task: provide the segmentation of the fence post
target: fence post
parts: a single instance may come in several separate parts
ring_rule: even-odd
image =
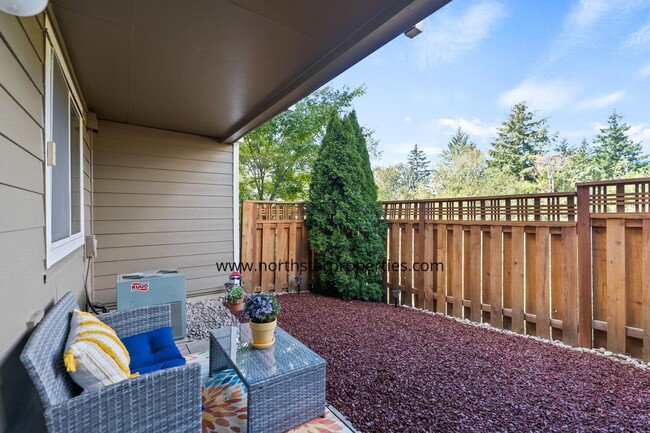
[[[424,271],[422,271],[422,264],[425,260],[425,253],[426,247],[425,243],[426,237],[426,210],[427,202],[418,202],[419,209],[418,222],[418,259],[420,267],[415,275],[415,284],[417,287],[418,292],[417,303],[417,307],[422,309],[426,308],[425,305],[430,302],[426,294],[425,285]]]
[[[255,203],[252,201],[244,201],[242,205],[242,218],[241,241],[241,262],[246,263],[248,262],[253,263],[255,260],[255,236],[256,216],[254,210]],[[253,285],[253,274],[252,270],[242,269],[242,276],[245,283],[252,291]]]
[[[592,347],[592,271],[591,267],[592,261],[591,239],[590,206],[589,185],[577,185],[577,216],[578,288],[577,294],[578,336],[578,344],[583,347]],[[567,311],[567,314],[573,313]]]

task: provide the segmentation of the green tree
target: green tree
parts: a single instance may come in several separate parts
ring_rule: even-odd
[[[373,189],[363,185],[369,178],[364,169],[370,165],[366,155],[362,156],[358,125],[355,116],[349,116],[343,121],[334,113],[329,122],[314,166],[307,207],[307,221],[310,245],[316,255],[319,268],[319,290],[324,293],[350,299],[378,300],[383,297],[383,290],[380,283],[378,267],[381,263],[385,254],[379,219],[376,210],[377,202],[370,199]]]
[[[469,141],[469,136],[459,128],[457,132],[449,141],[446,148],[441,153],[440,158],[436,163],[432,172],[433,182],[433,187],[439,197],[464,197],[480,195],[484,193],[485,185],[487,179],[485,155],[477,149],[475,144]]]
[[[556,137],[548,131],[548,123],[546,118],[536,119],[534,113],[529,110],[525,102],[520,102],[513,106],[508,117],[497,130],[497,136],[493,142],[489,154],[491,158],[488,162],[489,168],[496,172],[504,172],[527,182],[536,182],[535,161],[538,156],[544,152]]]
[[[424,152],[418,149],[418,145],[416,143],[410,152],[407,159],[407,173],[406,182],[409,190],[414,191],[427,182],[431,171],[429,167],[430,162],[428,160]]]
[[[384,262],[386,254],[385,245],[387,229],[382,220],[382,208],[377,196],[377,190],[371,165],[366,136],[358,121],[356,113],[354,110],[344,119],[354,133],[357,151],[361,159],[361,175],[358,187],[362,196],[359,211],[361,219],[358,229],[358,238],[354,244],[352,252],[358,265],[357,276],[359,280],[361,299],[374,299],[375,295],[383,293],[380,264]]]
[[[454,157],[455,155],[467,153],[468,151],[477,149],[476,143],[470,140],[470,136],[466,133],[459,127],[454,135],[450,139],[447,145],[447,148],[442,151],[441,155],[443,159],[449,159]]]
[[[406,199],[408,196],[408,190],[406,180],[407,166],[403,163],[400,163],[385,167],[374,167],[374,176],[376,181],[378,196],[379,200],[393,200]]]
[[[294,109],[281,113],[245,136],[240,145],[240,199],[274,200],[279,199],[291,200],[303,197],[311,177],[311,168],[314,160],[328,120],[333,113],[339,114],[350,107],[353,99],[365,93],[365,89],[361,87],[351,90],[347,88],[338,91],[328,86],[321,89],[296,104]],[[364,134],[371,135],[371,131],[364,130]]]
[[[593,156],[595,164],[602,172],[603,177],[607,179],[614,179],[628,176],[631,174],[641,173],[647,171],[650,166],[648,162],[648,157],[642,153],[642,142],[633,142],[628,135],[630,126],[622,122],[623,116],[619,114],[614,110],[608,119],[608,124],[606,128],[601,128],[594,141],[594,151]]]

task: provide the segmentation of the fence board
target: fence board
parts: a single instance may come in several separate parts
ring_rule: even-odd
[[[531,335],[538,335],[536,325],[537,319],[532,317],[537,314],[538,298],[537,293],[538,289],[537,284],[537,276],[538,268],[537,264],[539,259],[537,256],[537,237],[536,233],[524,233],[525,243],[525,288],[524,292],[525,296],[525,326],[526,334]]]
[[[522,227],[512,227],[512,286],[512,331],[524,334],[524,286],[525,282],[524,263],[525,252],[524,251],[524,231]]]
[[[503,289],[503,282],[502,278],[504,261],[503,257],[502,240],[502,228],[494,225],[491,229],[491,247],[490,256],[491,260],[490,269],[490,292],[491,308],[490,313],[491,325],[498,328],[503,328],[503,301],[502,297]]]
[[[286,288],[288,288],[288,276],[289,272],[288,267],[288,256],[289,228],[287,224],[282,224],[278,223],[276,233],[276,251],[275,258],[277,265],[275,276],[275,283],[276,290],[281,291]]]
[[[413,296],[412,297],[414,306],[418,308],[422,308],[421,303],[425,297],[419,295],[423,293],[421,276],[422,278],[422,272],[414,268],[411,273],[412,289]],[[412,263],[419,263],[421,260],[421,247],[424,243],[420,236],[420,224],[412,224],[412,234],[413,238],[412,241],[413,245],[412,254]]]
[[[262,265],[267,265],[274,262],[275,244],[275,227],[271,227],[269,223],[263,225],[262,232],[262,254],[261,261]],[[266,269],[262,268],[260,271],[262,276],[261,281],[261,289],[265,292],[270,289],[270,284],[274,284],[275,276],[275,272],[271,270],[267,267]]]
[[[471,295],[471,302],[472,302],[470,315],[472,321],[480,323],[482,318],[481,280],[481,227],[477,225],[473,225],[471,228],[470,243],[470,283],[469,292]]]
[[[565,343],[575,346],[579,344],[578,335],[578,322],[577,311],[578,307],[577,290],[577,236],[575,228],[562,228],[562,280],[563,306],[562,322],[563,324],[562,332]]]
[[[447,229],[445,225],[438,224],[436,227],[436,256],[437,262],[442,262],[444,267],[444,271],[436,273],[437,299],[437,312],[444,314],[447,314],[447,303],[446,299],[448,292],[448,283],[449,263],[446,252],[447,250],[447,240],[448,236]]]
[[[549,241],[549,227],[538,227],[536,234],[536,293],[537,297],[536,302],[537,306],[536,315],[536,335],[542,338],[550,338],[550,320],[549,297]]]
[[[487,303],[491,302],[491,247],[492,249],[491,230],[482,231],[482,273],[481,298],[483,303]],[[482,319],[484,322],[491,323],[491,311],[482,311]]]
[[[424,301],[423,309],[424,308],[430,311],[435,311],[435,301],[434,297],[436,290],[435,284],[437,280],[435,276],[436,272],[434,265],[435,257],[435,244],[436,246],[435,231],[432,224],[425,224],[424,261],[429,267],[428,271],[423,271]]]
[[[629,327],[643,329],[643,272],[638,271],[650,265],[649,263],[644,264],[642,260],[643,256],[642,231],[642,227],[629,227],[624,220],[625,262],[625,273],[626,277],[625,286],[625,296],[624,300],[625,308],[625,325]],[[625,352],[639,358],[642,358],[642,340],[628,336],[626,339],[626,348]]]
[[[412,226],[410,223],[404,223],[400,225],[401,236],[400,255],[400,262],[411,264],[412,262],[412,249],[413,245]],[[403,288],[401,303],[402,305],[413,306],[412,299],[412,273],[410,268],[404,271],[400,270],[400,284]]]
[[[558,233],[554,233],[550,234],[549,256],[550,278],[550,315],[551,325],[554,323],[563,323],[565,309],[564,308],[565,302],[563,288],[563,256],[562,245],[564,234],[564,228]],[[555,340],[564,341],[564,336],[563,329],[555,326],[551,327],[551,337]]]
[[[625,291],[626,287],[625,250],[625,220],[607,220],[606,230],[607,270],[607,348],[612,351],[618,353],[625,353],[626,347],[626,330],[625,332],[626,318]]]
[[[463,230],[461,225],[454,225],[452,231],[452,239],[451,258],[448,269],[450,281],[451,296],[453,297],[452,303],[453,307],[453,315],[458,318],[462,318],[463,311],[462,310],[463,306],[462,301],[463,297],[462,288],[463,277],[462,266],[463,266],[462,262]]]
[[[642,234],[643,238],[642,242],[643,244],[642,254],[643,266],[643,361],[650,362],[650,266],[647,265],[650,264],[650,220],[643,220],[643,230]]]

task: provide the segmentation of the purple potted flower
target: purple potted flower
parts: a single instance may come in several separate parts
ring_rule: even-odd
[[[245,299],[245,304],[244,309],[250,319],[250,327],[252,332],[253,340],[252,346],[256,348],[266,348],[272,346],[275,340],[274,331],[277,325],[277,317],[280,312],[281,306],[276,296],[269,295],[265,293],[258,293],[254,294],[248,294]]]

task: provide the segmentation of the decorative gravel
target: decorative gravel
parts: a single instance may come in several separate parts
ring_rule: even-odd
[[[197,301],[188,301],[187,304],[186,316],[187,320],[186,324],[187,336],[188,341],[204,340],[209,338],[209,331],[219,327],[228,326],[232,324],[233,318],[228,309],[222,302],[222,298],[210,298]]]
[[[409,308],[398,308],[380,303],[350,302],[320,296],[291,294],[281,296],[282,311],[278,324],[327,360],[327,399],[361,430],[368,432],[650,432],[650,371],[585,350],[571,349],[537,339],[514,335]]]

